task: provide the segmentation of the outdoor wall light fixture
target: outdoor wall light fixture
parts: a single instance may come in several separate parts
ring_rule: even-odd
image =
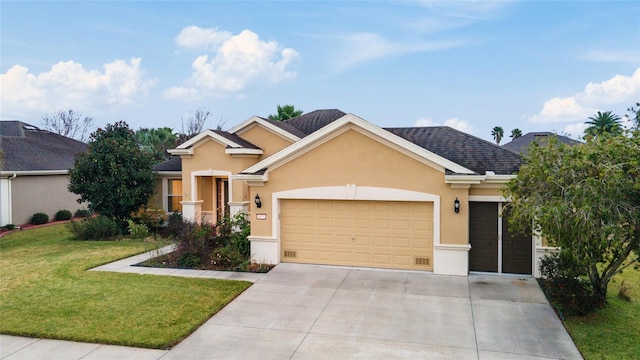
[[[262,205],[261,200],[258,194],[256,194],[254,201],[257,207],[257,208],[261,208]]]
[[[454,201],[454,211],[455,213],[459,213],[460,209],[460,202],[456,196],[456,199]]]

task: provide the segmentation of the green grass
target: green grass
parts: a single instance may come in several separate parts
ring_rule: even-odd
[[[55,225],[10,234],[0,239],[0,333],[14,335],[163,349],[172,346],[183,339],[248,287],[248,282],[102,272],[91,272],[85,270],[152,249],[156,245],[141,241],[75,241],[63,225]]]
[[[584,317],[574,317],[567,320],[565,324],[574,341],[585,359],[589,360],[596,359],[640,359],[640,270],[626,269],[623,273],[616,276],[608,289],[608,306],[592,315]],[[623,279],[631,285],[630,302],[618,298],[617,294]]]

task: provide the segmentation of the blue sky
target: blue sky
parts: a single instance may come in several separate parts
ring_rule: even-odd
[[[221,121],[226,129],[254,115],[265,116],[275,112],[277,104],[292,104],[305,111],[336,107],[382,127],[448,125],[491,141],[491,128],[502,125],[507,136],[513,128],[529,131],[554,131],[579,136],[588,117],[599,111],[613,111],[622,116],[640,97],[640,2],[541,1],[509,2],[356,1],[272,2],[171,1],[119,2],[0,2],[1,37],[0,60],[1,118],[21,120],[39,126],[42,117],[61,109],[73,109],[93,118],[97,127],[123,119],[133,128],[170,126],[179,132],[182,119],[200,107],[212,113],[205,126],[215,128]]]

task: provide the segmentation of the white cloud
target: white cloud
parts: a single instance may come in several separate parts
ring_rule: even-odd
[[[197,90],[193,88],[179,87],[173,87],[163,91],[163,97],[167,99],[172,99],[193,100],[197,100],[200,98]]]
[[[189,26],[184,28],[176,38],[176,42],[180,47],[192,49],[214,49],[219,45],[223,43],[233,36],[229,31],[220,31],[216,28],[211,28],[207,29],[194,26]]]
[[[215,29],[205,29],[191,26],[184,29],[175,40],[179,46],[189,48],[204,48],[209,47],[213,49],[212,53],[198,56],[192,63],[193,75],[188,79],[190,96],[195,95],[192,90],[200,92],[226,93],[239,92],[243,91],[249,83],[256,81],[266,81],[275,83],[295,77],[296,73],[288,68],[299,56],[297,52],[290,48],[284,48],[275,41],[262,41],[257,34],[249,30],[244,30],[236,35]],[[178,87],[165,90],[165,96],[185,95],[186,87]]]
[[[154,85],[155,80],[147,78],[140,66],[141,58],[132,58],[128,61],[119,60],[103,65],[103,71],[85,69],[82,64],[72,61],[60,62],[52,66],[50,70],[37,74],[30,73],[28,68],[20,65],[14,65],[5,73],[0,75],[0,82],[2,90],[1,103],[3,117],[13,114],[23,114],[31,112],[48,112],[63,108],[88,109],[104,104],[119,105],[132,103],[137,95],[145,93]]]
[[[571,138],[577,139],[581,137],[584,133],[584,129],[585,130],[587,126],[585,123],[581,122],[581,123],[572,124],[568,125],[563,129],[563,133],[569,134]]]
[[[467,41],[461,40],[434,42],[405,42],[403,43],[390,41],[376,34],[370,33],[355,33],[343,36],[337,38],[342,44],[341,50],[339,51],[334,60],[336,71],[341,72],[348,68],[361,63],[387,57],[398,56],[413,53],[434,51],[463,46]]]
[[[457,118],[452,118],[444,121],[443,125],[448,126],[455,129],[469,134],[473,131],[473,127],[467,122],[461,120]],[[414,126],[418,127],[441,126],[436,122],[429,118],[421,118],[414,123]]]
[[[625,104],[632,104],[640,95],[640,67],[630,76],[617,75],[610,79],[597,83],[588,83],[583,91],[572,96],[563,98],[556,97],[549,100],[544,103],[543,108],[539,113],[529,118],[529,121],[540,123],[569,122],[584,121],[591,115],[597,111],[612,105]]]
[[[589,50],[583,57],[585,60],[597,62],[616,63],[627,63],[634,64],[640,62],[640,53],[636,50]]]
[[[445,125],[463,132],[470,133],[473,131],[473,128],[468,122],[460,120],[457,118],[452,118],[445,121],[444,124]]]

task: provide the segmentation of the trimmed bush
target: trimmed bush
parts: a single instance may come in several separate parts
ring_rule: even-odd
[[[74,217],[79,218],[84,218],[88,217],[91,213],[89,210],[85,209],[79,209],[75,211]]]
[[[36,213],[32,216],[31,223],[32,224],[38,225],[40,224],[44,224],[48,223],[49,219],[49,217],[47,214],[43,213]]]
[[[87,218],[67,223],[67,226],[70,232],[79,240],[106,240],[121,234],[119,224],[108,217],[102,216],[96,216],[98,217]]]
[[[202,261],[200,256],[197,254],[188,252],[183,254],[178,258],[177,262],[178,266],[182,267],[183,268],[189,268],[191,269],[198,268],[202,265]]]
[[[64,210],[59,210],[55,215],[55,217],[54,217],[56,221],[70,220],[72,218],[72,214],[69,210],[65,210],[63,209]]]

